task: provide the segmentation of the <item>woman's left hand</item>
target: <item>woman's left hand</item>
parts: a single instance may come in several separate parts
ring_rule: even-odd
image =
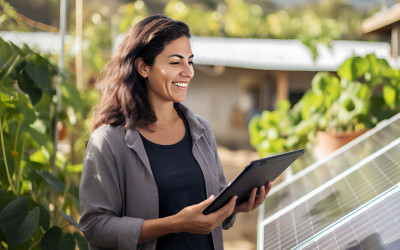
[[[249,212],[255,209],[261,205],[264,201],[267,195],[271,189],[272,183],[268,181],[267,185],[263,186],[260,187],[258,196],[256,196],[257,190],[257,188],[254,188],[251,193],[248,201],[240,204],[236,206],[233,212],[233,213],[248,212]]]

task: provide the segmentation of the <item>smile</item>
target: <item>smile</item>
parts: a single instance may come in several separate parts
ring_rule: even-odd
[[[188,83],[182,82],[172,82],[173,85],[180,87],[187,87],[188,85]]]

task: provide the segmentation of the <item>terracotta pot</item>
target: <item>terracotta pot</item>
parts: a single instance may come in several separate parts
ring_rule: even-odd
[[[323,158],[327,156],[338,149],[351,141],[366,132],[367,131],[362,131],[340,132],[334,132],[318,131],[317,134],[317,145],[314,146],[314,152],[315,156],[319,159]]]
[[[62,140],[66,138],[67,130],[65,126],[64,126],[62,122],[58,121],[57,125],[58,133],[58,140]]]

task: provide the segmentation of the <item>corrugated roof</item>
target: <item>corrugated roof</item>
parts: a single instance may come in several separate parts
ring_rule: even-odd
[[[35,49],[45,54],[58,54],[60,49],[60,41],[59,34],[55,33],[47,32],[28,32],[6,31],[0,31],[0,37],[4,40],[13,42],[16,46],[21,46],[26,43],[30,48]],[[74,45],[74,39],[70,36],[66,36],[66,43]]]
[[[385,42],[341,41],[331,41],[331,49],[324,45],[319,45],[318,48],[319,55],[316,61],[313,60],[311,52],[305,45],[298,40],[262,39],[238,38],[206,37],[197,37],[195,36],[191,38],[192,50],[195,56],[195,63],[199,65],[214,65],[244,68],[268,70],[305,71],[337,71],[338,67],[349,57],[355,55],[363,56],[370,53],[374,53],[380,58],[384,58],[395,67],[398,65],[397,60],[390,57],[390,45]],[[57,54],[60,46],[58,34],[46,32],[28,32],[24,33],[11,31],[0,31],[0,37],[7,41],[11,41],[17,45],[28,44],[29,46],[47,54]],[[117,47],[123,39],[123,33],[116,38],[115,44]],[[72,37],[67,36],[65,41],[74,47],[74,41]],[[71,53],[74,53],[73,48]]]
[[[321,45],[318,46],[319,55],[316,61],[313,60],[310,49],[298,40],[262,39],[221,38],[210,37],[194,37],[191,39],[192,45],[192,50],[195,56],[195,63],[201,65],[215,65],[245,68],[269,70],[306,71],[336,71],[341,64],[349,57],[355,55],[363,56],[370,53],[375,53],[377,57],[386,59],[391,62],[395,59],[390,59],[390,44],[383,42],[343,41],[332,41],[330,50],[327,46]]]

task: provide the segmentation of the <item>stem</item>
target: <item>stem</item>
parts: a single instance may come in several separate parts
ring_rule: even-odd
[[[41,237],[39,240],[34,243],[33,244],[28,250],[30,250],[34,248],[42,239]]]
[[[14,155],[16,156],[13,156],[15,169],[14,170],[15,173],[17,178],[16,179],[16,190],[18,194],[19,192],[19,183],[20,169],[20,165],[18,159],[18,155]],[[18,122],[17,130],[16,132],[14,146],[14,152],[17,152],[17,146],[19,134],[20,129],[21,125],[22,124]],[[22,155],[21,156],[22,158]]]
[[[21,164],[21,159],[19,163],[18,166],[18,170],[16,182],[17,182],[17,187],[16,189],[19,194],[20,184],[21,170],[20,166]],[[23,137],[22,145],[21,158],[22,160],[23,154],[24,156],[25,144],[25,137]]]
[[[7,175],[10,185],[11,188],[15,196],[18,197],[18,193],[15,189],[12,183],[11,178],[9,172],[9,170],[6,156],[4,142],[3,134],[2,121],[0,117],[0,136],[2,147],[2,151],[4,159],[5,166]]]
[[[59,227],[62,229],[71,225],[73,224],[69,223],[67,224]]]
[[[17,146],[18,136],[21,125],[21,123],[18,123],[18,125],[15,139],[14,146],[14,151],[17,151]]]

